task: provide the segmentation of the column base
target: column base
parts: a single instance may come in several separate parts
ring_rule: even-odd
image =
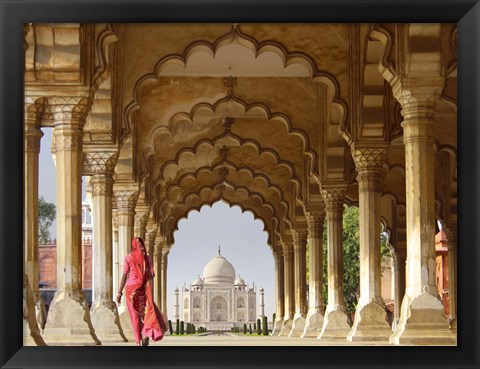
[[[116,305],[113,301],[102,301],[96,302],[94,301],[91,311],[91,320],[97,336],[104,345],[108,342],[127,342],[127,338],[125,336],[121,327]]]
[[[310,310],[307,316],[306,321],[305,327],[300,337],[303,338],[316,338],[320,332],[322,328],[324,321],[324,317],[320,310],[314,310]]]
[[[396,344],[417,345],[456,345],[457,341],[455,336],[450,330],[447,318],[443,316],[444,309],[442,304],[439,299],[427,292],[424,292],[413,299],[406,295],[402,303],[401,314],[400,320],[396,330],[390,338],[390,343]]]
[[[384,306],[373,300],[367,304],[357,308],[353,325],[347,337],[347,341],[388,341],[392,333],[386,317],[386,312]]]
[[[33,293],[33,294],[35,305],[35,314],[38,325],[40,330],[43,330],[45,326],[46,322],[46,317],[47,315],[45,305],[41,297],[39,292]]]
[[[293,319],[292,318],[288,318],[283,321],[283,322],[281,330],[279,334],[279,336],[288,336],[291,331],[293,323]]]
[[[135,342],[135,338],[134,338],[132,325],[130,317],[128,310],[125,306],[119,306],[118,309],[119,319],[122,330],[124,335],[127,339],[127,341],[131,342]]]
[[[275,321],[274,326],[270,335],[271,336],[278,336],[281,330],[283,322],[283,319],[279,319]]]
[[[39,330],[37,329],[30,329],[30,324],[31,324],[28,320],[24,318],[23,321],[23,346],[46,346],[46,344],[41,335]]]
[[[24,275],[23,290],[23,346],[46,346],[46,344],[40,333],[35,315],[35,311],[34,300],[26,275]]]
[[[346,312],[340,309],[330,310],[332,311],[327,310],[324,320],[324,323],[319,335],[317,337],[318,339],[329,340],[334,340],[338,339],[345,340],[347,337],[351,329]]]
[[[306,322],[306,317],[303,315],[299,314],[295,314],[293,321],[292,328],[289,334],[288,333],[288,337],[300,337],[302,334],[305,328]]]
[[[457,336],[457,318],[455,317],[451,320],[450,321],[450,329],[456,338]]]
[[[92,325],[88,305],[82,292],[73,292],[57,291],[52,301],[46,323],[43,336],[45,341],[49,344],[56,345],[102,345],[99,340]]]

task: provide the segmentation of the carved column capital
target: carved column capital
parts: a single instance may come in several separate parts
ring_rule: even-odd
[[[376,171],[384,169],[387,149],[384,147],[378,147],[376,148],[358,148],[352,149],[352,155],[356,166],[357,172],[366,171]]]
[[[56,96],[58,97],[49,98],[49,107],[52,114],[55,126],[64,125],[79,125],[83,127],[83,125],[87,116],[90,105],[89,99],[83,96],[74,96],[70,97],[62,96]]]
[[[136,190],[115,190],[114,195],[116,199],[116,205],[118,210],[129,210],[133,212],[135,208],[136,202],[138,198],[138,191]]]
[[[306,229],[295,229],[293,230],[292,231],[292,235],[294,247],[294,250],[305,248],[308,238],[308,230]]]
[[[283,262],[283,259],[284,255],[283,251],[278,250],[273,252],[273,255],[275,263],[279,263]]]
[[[24,134],[25,147],[25,151],[28,152],[39,154],[40,152],[40,147],[41,137],[43,137],[43,133],[40,129],[33,126],[31,126],[25,125]]]
[[[326,207],[330,206],[333,204],[340,204],[342,207],[343,205],[347,188],[346,186],[330,187],[323,187],[322,185],[321,193]]]
[[[95,175],[90,179],[90,184],[92,191],[92,196],[112,196],[113,192],[113,187],[114,181],[111,176],[105,175]]]
[[[399,78],[392,86],[392,91],[394,96],[403,108],[401,113],[404,117],[404,121],[408,121],[422,119],[432,119],[434,114],[434,108],[438,97],[441,93],[445,83],[445,77],[440,77],[436,78],[405,78],[401,80]]]
[[[323,211],[306,211],[305,214],[306,219],[308,227],[316,227],[323,224],[325,217],[325,212]]]
[[[139,209],[138,206],[135,212],[135,228],[138,229],[145,228],[146,229],[146,233],[149,237],[151,232],[152,233],[153,229],[150,229],[145,227],[148,226],[147,225],[149,213],[148,208],[147,210],[143,209]],[[156,225],[155,227],[155,233],[156,231]]]
[[[89,174],[94,175],[98,174],[113,175],[115,167],[117,163],[118,157],[118,152],[114,151],[105,151],[101,152],[85,152],[83,156],[83,169],[85,174]]]
[[[283,242],[282,245],[284,260],[292,260],[293,256],[293,247],[289,245],[285,242]]]

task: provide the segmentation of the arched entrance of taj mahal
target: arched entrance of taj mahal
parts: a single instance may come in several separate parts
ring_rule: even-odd
[[[25,176],[24,299],[30,313],[24,322],[24,345],[97,344],[123,341],[130,324],[124,301],[117,307],[113,301],[133,234],[144,238],[157,272],[153,294],[161,310],[166,311],[168,258],[179,223],[190,211],[221,200],[251,212],[264,223],[275,264],[276,319],[272,336],[325,340],[372,341],[394,344],[456,344],[456,241],[457,219],[456,26],[452,24],[137,24],[68,24],[30,24],[24,26],[25,74],[24,166]],[[57,249],[57,289],[46,318],[42,314],[38,283],[38,156],[44,127],[53,129],[52,154],[56,165]],[[358,206],[360,215],[360,266],[359,298],[352,326],[345,312],[343,289],[342,225],[343,207]],[[81,180],[86,175],[93,213],[93,278],[92,305],[89,309],[82,291],[81,227],[82,223]],[[395,326],[389,326],[381,293],[380,226],[387,232],[394,262]],[[435,279],[435,232],[439,220],[448,240],[449,316],[445,316]],[[212,301],[210,320],[223,321],[225,300]],[[321,257],[324,220],[327,228],[327,259]],[[322,302],[322,284],[328,285],[328,305]],[[322,280],[322,266],[327,265],[327,281]],[[309,251],[308,281],[306,255]]]

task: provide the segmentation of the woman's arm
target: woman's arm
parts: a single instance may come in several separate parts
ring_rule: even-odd
[[[127,273],[124,273],[121,280],[119,288],[117,295],[117,302],[119,303],[121,302],[121,298],[123,294],[123,292],[122,292],[127,279]]]

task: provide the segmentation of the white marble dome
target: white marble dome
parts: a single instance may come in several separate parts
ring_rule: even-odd
[[[244,282],[243,278],[239,277],[236,280],[235,278],[234,285],[237,286],[246,286],[245,281]]]
[[[203,285],[203,280],[200,278],[195,279],[192,283],[192,286],[198,286]]]
[[[219,250],[217,255],[207,263],[203,271],[203,275],[205,283],[212,284],[219,284],[226,283],[233,284],[236,275],[235,270],[232,264],[228,261],[221,255]]]

